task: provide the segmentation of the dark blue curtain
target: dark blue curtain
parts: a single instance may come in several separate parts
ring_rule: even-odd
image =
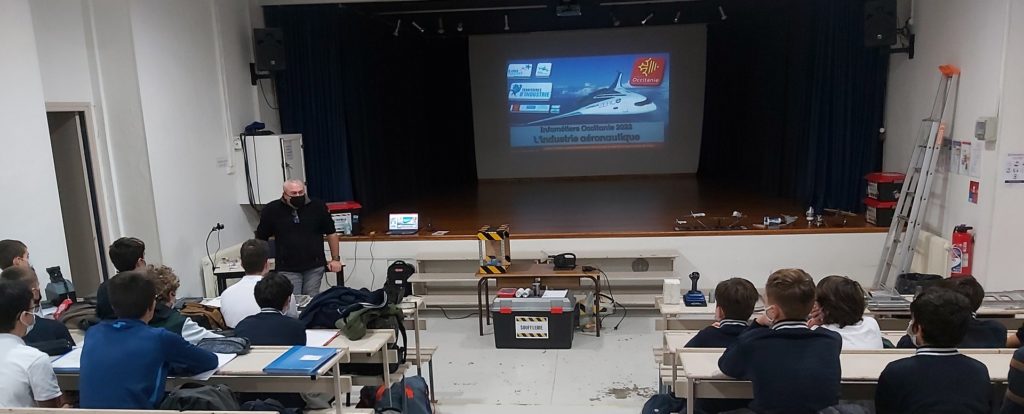
[[[862,209],[866,173],[879,169],[881,164],[881,144],[878,131],[883,124],[888,54],[884,48],[866,48],[863,44],[863,0],[775,0],[724,2],[729,19],[708,25],[707,70],[704,119],[699,176],[765,195],[789,197],[819,209],[826,207],[858,211]]]
[[[269,6],[264,8],[266,26],[284,29],[288,68],[276,76],[283,131],[304,133],[307,173],[312,194],[329,200],[357,199],[367,210],[379,209],[394,203],[476,183],[476,176],[467,41],[465,37],[422,36],[407,32],[400,37],[392,36],[393,27],[348,8],[332,4],[311,6]]]

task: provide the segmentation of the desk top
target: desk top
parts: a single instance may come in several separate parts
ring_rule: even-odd
[[[587,277],[599,277],[600,273],[596,272],[584,272],[579,264],[574,270],[554,270],[551,264],[535,264],[524,265],[518,264],[511,266],[508,273],[498,274],[485,274],[477,273],[476,278],[502,278],[525,277],[570,277],[574,278]]]
[[[338,335],[325,346],[338,348],[347,349],[349,354],[361,353],[370,354],[375,353],[384,348],[387,344],[391,343],[396,339],[394,330],[390,329],[368,329],[366,335],[362,339],[353,341],[348,339],[343,335]]]
[[[842,381],[851,382],[876,382],[881,372],[889,362],[913,356],[914,350],[887,349],[885,350],[845,351],[840,354],[842,370]],[[718,369],[718,361],[724,350],[720,348],[687,348],[678,350],[680,361],[681,375],[687,378],[709,380],[733,380]],[[992,382],[1006,382],[1013,349],[971,350],[960,350],[964,354],[982,362],[988,369]]]
[[[291,348],[290,346],[254,346],[248,354],[243,355],[239,355],[219,369],[214,375],[214,379],[218,376],[272,376],[263,372],[264,368]],[[319,376],[325,376],[335,366],[340,363],[348,362],[349,358],[348,352],[344,349],[340,349],[338,353],[330,360],[322,365],[318,373]]]
[[[668,352],[674,353],[681,349],[685,349],[685,344],[697,334],[698,330],[675,330],[673,331],[665,331],[664,336],[664,345]],[[882,331],[882,337],[889,340],[893,343],[897,343],[902,336],[905,335],[905,331]]]

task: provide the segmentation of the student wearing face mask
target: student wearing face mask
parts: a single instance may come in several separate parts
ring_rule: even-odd
[[[306,344],[306,333],[304,324],[298,320],[285,315],[286,310],[290,305],[292,298],[292,284],[286,277],[274,272],[265,276],[256,284],[253,292],[256,302],[261,309],[259,313],[247,317],[237,324],[235,331],[235,336],[248,338],[252,345],[272,345],[285,346]]]
[[[62,394],[48,356],[42,352],[25,344],[22,339],[35,322],[35,316],[32,311],[33,295],[28,286],[20,281],[0,280],[0,407],[7,408],[46,407],[59,407]]]
[[[28,287],[33,296],[32,305],[33,313],[37,316],[35,324],[31,327],[23,338],[24,342],[29,345],[54,354],[57,349],[66,350],[67,345],[74,346],[75,342],[68,329],[64,324],[54,320],[42,317],[40,313],[41,296],[39,282],[35,271],[27,265],[27,260],[25,266],[14,265],[0,273],[0,279],[22,283]],[[54,345],[54,341],[62,341],[67,341],[67,344]]]
[[[314,296],[319,293],[325,270],[332,272],[340,272],[343,266],[339,251],[339,239],[332,219],[323,201],[309,198],[304,182],[290,179],[283,184],[282,198],[266,205],[262,211],[259,225],[255,233],[257,239],[266,240],[275,237],[275,270],[281,273],[293,283],[293,293]],[[331,261],[325,260],[323,245],[325,234],[327,239],[331,256]]]

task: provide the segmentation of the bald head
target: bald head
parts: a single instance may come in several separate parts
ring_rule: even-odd
[[[282,199],[285,203],[297,209],[309,202],[308,195],[307,197],[305,183],[299,180],[293,180],[295,179],[285,181],[282,186],[283,190]]]

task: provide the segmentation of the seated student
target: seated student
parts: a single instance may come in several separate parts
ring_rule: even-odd
[[[1000,412],[1000,414],[1024,414],[1024,348],[1019,348],[1014,352],[1013,357],[1010,363],[1010,368],[1008,372],[1007,390],[1005,394]]]
[[[180,284],[180,280],[171,268],[166,266],[150,266],[147,270],[149,276],[153,278],[157,289],[157,303],[153,317],[149,322],[149,326],[163,328],[181,336],[190,343],[196,344],[203,339],[210,338],[218,338],[223,337],[200,326],[189,317],[182,316],[178,310],[172,309],[177,299],[176,294]]]
[[[31,268],[27,246],[22,241],[6,239],[0,241],[0,270],[6,269],[12,266],[21,266]]]
[[[235,331],[235,336],[248,338],[252,345],[306,345],[306,333],[304,324],[296,319],[284,315],[292,299],[293,285],[285,276],[275,272],[271,272],[262,278],[254,287],[254,294],[255,300],[262,310],[258,313],[247,317],[237,324]]]
[[[898,413],[990,413],[990,398],[992,390],[988,370],[984,364],[970,357],[960,354],[956,347],[964,338],[971,320],[971,304],[964,296],[945,288],[933,287],[925,290],[915,298],[911,305],[911,320],[907,330],[912,342],[919,346],[915,355],[890,362],[878,377],[875,400],[877,414]]]
[[[109,247],[108,254],[112,263],[118,272],[126,272],[134,270],[145,271],[147,265],[144,258],[145,250],[145,243],[139,239],[132,237],[122,237],[112,243]],[[109,280],[103,282],[98,286],[96,295],[97,309],[97,317],[103,320],[111,320],[117,318],[108,298],[107,286]]]
[[[250,239],[242,244],[240,251],[240,261],[246,275],[237,282],[226,289],[221,295],[221,311],[228,326],[234,328],[246,317],[260,313],[261,308],[256,302],[254,295],[255,286],[269,271],[269,247],[266,241],[255,239]],[[287,316],[298,318],[294,296],[290,301],[286,311]]]
[[[718,283],[714,291],[715,301],[715,318],[717,322],[712,326],[703,329],[687,342],[686,347],[691,348],[725,348],[735,342],[739,335],[747,329],[749,320],[759,297],[756,287],[748,280],[740,278],[731,278]],[[739,409],[747,406],[751,400],[739,399],[702,399],[695,402],[698,413],[716,413]]]
[[[0,275],[0,279],[21,282],[28,286],[33,295],[33,312],[36,316],[36,322],[23,338],[25,343],[30,345],[41,345],[52,341],[65,340],[73,347],[75,342],[66,326],[61,322],[41,316],[40,306],[41,300],[38,277],[31,267],[15,265],[7,268]]]
[[[829,276],[820,280],[817,285],[815,306],[807,324],[813,328],[828,329],[839,333],[843,341],[843,349],[882,349],[883,345],[880,327],[875,319],[864,315],[866,304],[863,290],[858,282],[843,276]]]
[[[756,413],[812,413],[839,404],[841,368],[839,356],[843,342],[837,333],[826,329],[810,330],[805,322],[815,301],[815,285],[810,276],[801,269],[781,269],[768,276],[765,293],[765,311],[751,328],[726,349],[718,362],[721,372],[730,377],[752,381],[754,399],[748,407]]]
[[[193,375],[217,368],[218,358],[214,354],[198,348],[165,329],[146,326],[154,314],[156,303],[156,287],[154,281],[143,272],[132,271],[120,273],[110,279],[107,286],[110,302],[119,319],[112,321],[104,321],[88,330],[81,356],[80,383],[80,404],[82,408],[113,409],[155,409],[164,397],[166,377],[172,364],[180,375]]]
[[[42,352],[26,345],[21,339],[34,324],[35,316],[32,311],[33,296],[28,286],[19,281],[0,280],[0,408],[59,407],[62,394],[48,356]]]
[[[977,348],[1004,348],[1007,344],[1008,339],[1006,326],[994,320],[978,320],[975,313],[980,308],[984,298],[984,290],[974,277],[945,278],[935,286],[942,288],[949,289],[966,297],[970,306],[971,315],[966,334],[957,347],[966,349]],[[914,348],[910,336],[904,335],[897,344],[897,348]]]

